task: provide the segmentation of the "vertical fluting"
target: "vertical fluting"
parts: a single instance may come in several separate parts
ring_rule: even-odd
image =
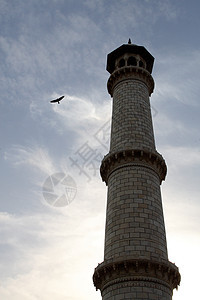
[[[153,91],[154,83],[150,73],[153,65],[153,58],[145,48],[130,44],[122,46],[109,54],[107,68],[111,74],[108,83],[108,90],[113,98],[113,104],[110,151],[103,159],[100,170],[102,178],[106,183],[108,187],[104,255],[104,262],[96,268],[93,277],[96,288],[100,289],[103,300],[131,299],[138,300],[156,299],[171,300],[173,288],[177,287],[180,281],[180,275],[176,266],[168,261],[166,238],[161,196],[160,185],[166,174],[166,164],[161,155],[156,151],[153,130],[149,98]],[[127,65],[129,61],[135,62],[134,66]],[[132,53],[136,56],[133,60]]]

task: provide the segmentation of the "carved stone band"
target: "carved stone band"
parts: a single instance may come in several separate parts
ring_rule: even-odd
[[[152,93],[154,88],[154,81],[150,73],[146,70],[142,68],[138,67],[131,66],[127,66],[116,70],[110,76],[107,83],[107,88],[110,95],[113,96],[113,90],[114,88],[120,81],[125,80],[132,79],[139,80],[145,83],[149,91],[149,97]]]
[[[156,152],[152,152],[145,150],[132,149],[132,150],[128,149],[130,150],[126,150],[107,154],[102,161],[100,169],[100,172],[103,182],[104,180],[107,186],[108,180],[108,179],[111,173],[120,168],[125,167],[131,165],[140,166],[144,167],[149,168],[157,173],[160,179],[160,183],[165,179],[167,171],[167,167],[166,166],[165,161],[162,156],[158,153]]]
[[[159,262],[150,260],[140,259],[127,259],[119,261],[116,261],[108,263],[106,261],[98,265],[95,269],[93,277],[93,281],[96,288],[101,290],[101,292],[106,288],[111,285],[127,281],[133,281],[133,286],[135,282],[149,282],[162,285],[166,288],[170,289],[171,291],[175,288],[177,289],[181,279],[179,271],[175,264],[168,261],[164,262]]]

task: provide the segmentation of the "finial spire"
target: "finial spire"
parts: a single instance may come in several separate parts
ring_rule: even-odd
[[[129,37],[128,44],[131,44],[131,39]]]

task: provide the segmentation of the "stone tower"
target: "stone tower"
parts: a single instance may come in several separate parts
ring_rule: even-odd
[[[129,40],[128,44],[124,44],[109,54],[107,58],[107,71],[111,74],[107,85],[109,94],[113,97],[113,104],[110,151],[103,159],[100,170],[102,179],[108,187],[104,257],[104,261],[95,268],[93,279],[95,287],[100,290],[103,300],[118,300],[122,299],[135,300],[172,300],[173,288],[177,288],[180,282],[180,275],[177,267],[168,260],[165,229],[160,188],[160,184],[165,178],[167,169],[164,159],[156,150],[152,122],[149,98],[154,88],[154,81],[151,75],[154,59],[152,55],[142,46],[135,45]]]

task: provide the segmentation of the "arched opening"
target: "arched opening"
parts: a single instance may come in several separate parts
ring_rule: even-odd
[[[144,67],[144,63],[140,60],[139,63],[139,67]]]
[[[125,65],[125,60],[123,59],[122,58],[119,62],[119,68],[126,66]]]
[[[131,56],[131,57],[128,58],[127,65],[130,66],[137,66],[137,63],[136,58]]]

